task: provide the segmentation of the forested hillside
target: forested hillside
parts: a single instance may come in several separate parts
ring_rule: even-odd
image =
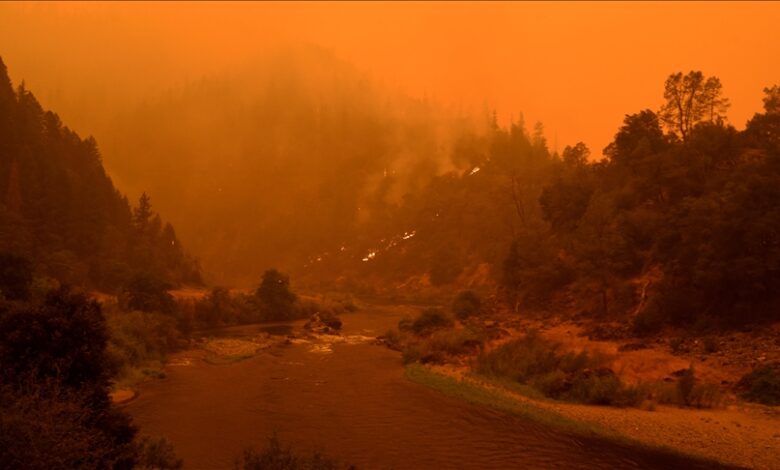
[[[116,190],[103,167],[96,141],[92,138],[83,139],[63,125],[55,113],[43,109],[30,91],[22,84],[13,89],[4,63],[0,59],[0,251],[14,255],[4,262],[4,269],[9,269],[13,257],[25,258],[33,263],[35,271],[42,277],[49,277],[65,283],[90,286],[113,291],[141,271],[173,284],[201,282],[198,263],[184,251],[172,226],[163,222],[152,209],[149,197],[145,193],[133,209],[125,197]]]
[[[409,285],[409,279],[418,279],[418,285],[466,286],[472,283],[493,285],[512,309],[580,312],[592,317],[618,319],[632,326],[636,334],[648,334],[666,325],[729,324],[778,319],[780,272],[780,91],[777,86],[765,89],[764,112],[756,114],[740,132],[726,121],[727,102],[718,79],[693,72],[670,75],[664,87],[665,104],[656,112],[647,109],[628,116],[598,162],[583,143],[565,147],[561,155],[549,151],[540,126],[530,135],[521,121],[504,128],[494,124],[485,135],[461,134],[453,148],[452,161],[467,162],[467,170],[436,176],[422,191],[407,195],[402,202],[388,209],[385,217],[373,219],[358,241],[312,258],[304,273],[314,278],[338,272],[344,285],[368,291]],[[490,278],[481,276],[489,266]]]
[[[453,127],[467,124],[448,117],[432,103],[383,88],[357,68],[316,46],[279,50],[231,72],[185,83],[151,97],[129,110],[116,110],[116,116],[95,128],[107,152],[106,165],[124,188],[151,188],[160,209],[171,217],[183,240],[200,257],[209,280],[222,284],[251,286],[268,267],[290,270],[303,264],[308,257],[360,235],[366,222],[401,200],[405,193],[418,191],[431,177],[449,166],[448,150]]]

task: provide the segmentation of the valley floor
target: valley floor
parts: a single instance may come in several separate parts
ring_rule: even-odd
[[[459,365],[425,366],[429,372],[458,380],[462,384],[478,387],[516,401],[611,434],[617,434],[650,446],[668,447],[678,451],[727,464],[762,469],[776,469],[780,460],[780,408],[746,403],[727,392],[722,406],[714,409],[695,409],[653,404],[652,411],[635,408],[620,408],[566,403],[528,396],[513,389],[471,373],[470,367],[466,363]],[[627,382],[660,381],[673,376],[674,372],[693,364],[698,378],[711,383],[721,384],[725,390],[747,371],[756,360],[764,360],[767,354],[774,355],[775,349],[755,351],[753,360],[745,360],[747,350],[751,351],[755,349],[745,337],[719,339],[731,346],[713,354],[672,354],[668,345],[658,341],[644,343],[641,350],[620,351],[627,341],[596,341],[588,339],[581,326],[570,321],[558,320],[501,322],[497,323],[510,333],[501,342],[506,341],[531,328],[539,329],[546,338],[559,342],[564,349],[598,351],[610,358],[612,368]]]

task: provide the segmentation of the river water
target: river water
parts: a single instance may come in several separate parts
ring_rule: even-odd
[[[628,468],[688,469],[708,467],[673,456],[591,439],[578,438],[516,416],[464,402],[406,380],[399,353],[364,341],[357,344],[339,343],[323,347],[313,344],[297,344],[269,350],[244,361],[216,366],[203,362],[194,351],[176,355],[172,365],[167,368],[167,378],[142,385],[139,397],[125,407],[144,433],[169,437],[188,469],[232,469],[234,460],[250,445],[261,449],[274,432],[284,444],[302,451],[318,449],[331,456],[363,468],[428,469],[487,469],[552,468],[605,469]],[[409,307],[376,308],[342,316],[345,335],[376,336],[396,324],[399,318],[410,311]],[[228,329],[222,334],[239,336],[256,333],[259,326]],[[277,333],[285,333],[285,328],[276,328]]]

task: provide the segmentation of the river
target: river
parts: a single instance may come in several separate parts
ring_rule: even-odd
[[[261,449],[274,432],[283,443],[301,451],[318,449],[329,455],[362,468],[429,469],[461,469],[570,468],[593,469],[637,468],[707,468],[683,458],[593,439],[578,438],[522,418],[452,398],[407,380],[398,353],[366,341],[355,344],[340,343],[324,348],[309,344],[295,344],[269,350],[247,360],[214,366],[201,360],[195,351],[177,354],[172,364],[189,362],[189,365],[167,366],[167,378],[143,384],[139,397],[125,407],[145,434],[168,436],[185,462],[185,469],[232,469],[234,460],[250,445]],[[377,336],[395,324],[401,316],[413,310],[409,307],[369,307],[359,312],[342,316],[345,335]],[[226,329],[222,334],[239,336],[256,333],[260,326]]]

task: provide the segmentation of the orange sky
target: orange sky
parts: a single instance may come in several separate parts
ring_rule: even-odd
[[[623,3],[616,2],[488,3],[183,3],[155,4],[143,3],[0,4],[0,52],[16,82],[23,78],[44,104],[55,109],[77,130],[87,135],[94,120],[110,115],[109,108],[138,100],[178,82],[232,70],[278,43],[314,43],[331,50],[386,85],[396,86],[413,95],[431,97],[444,104],[481,110],[485,103],[497,109],[502,120],[523,111],[527,122],[544,121],[550,143],[560,147],[583,139],[598,155],[614,134],[624,114],[660,106],[664,78],[673,71],[695,69],[720,77],[733,106],[728,116],[738,128],[761,107],[762,87],[780,82],[780,3],[761,2]]]

